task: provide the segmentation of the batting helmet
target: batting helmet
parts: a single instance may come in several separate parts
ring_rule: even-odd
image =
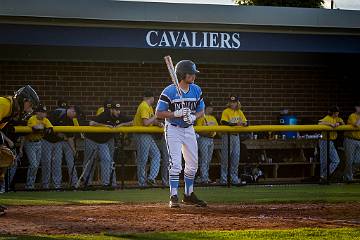
[[[182,60],[178,62],[175,67],[175,71],[179,80],[181,80],[185,78],[186,74],[196,74],[200,72],[196,69],[196,67],[195,63],[189,60]]]

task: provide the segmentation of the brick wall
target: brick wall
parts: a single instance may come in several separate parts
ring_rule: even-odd
[[[226,103],[226,99],[232,92],[239,95],[246,115],[252,124],[276,124],[279,111],[284,108],[288,108],[299,117],[301,123],[309,123],[316,122],[326,111],[329,105],[336,103],[342,108],[344,117],[348,112],[352,111],[352,104],[356,99],[355,88],[352,84],[344,82],[343,76],[334,69],[325,67],[272,66],[208,65],[201,65],[197,66],[202,73],[197,79],[197,83],[202,87],[204,94],[214,102],[216,114],[220,114]],[[170,82],[165,64],[89,63],[54,62],[0,62],[0,95],[10,94],[19,87],[25,84],[30,84],[38,91],[41,98],[49,107],[53,108],[58,98],[65,98],[72,104],[81,105],[87,115],[92,115],[107,97],[111,97],[122,104],[124,112],[131,115],[135,113],[136,107],[141,99],[141,93],[145,90],[151,90],[158,96],[162,89]]]

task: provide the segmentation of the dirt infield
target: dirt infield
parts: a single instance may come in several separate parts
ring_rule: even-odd
[[[180,209],[170,209],[164,204],[132,204],[88,205],[42,206],[15,206],[10,208],[5,216],[0,217],[0,234],[65,234],[115,232],[134,232],[167,231],[214,230],[266,229],[285,229],[303,227],[318,227],[322,228],[339,227],[360,227],[360,203],[352,203],[350,204],[277,204],[255,205],[211,205],[207,208],[200,208],[185,206]]]

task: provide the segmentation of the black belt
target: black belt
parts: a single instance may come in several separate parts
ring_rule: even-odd
[[[28,140],[28,142],[35,142],[33,143],[37,142],[40,142],[42,140]]]
[[[191,126],[193,125],[185,126],[187,127],[182,127],[178,125],[171,123],[169,124],[175,127],[182,128],[187,128]]]

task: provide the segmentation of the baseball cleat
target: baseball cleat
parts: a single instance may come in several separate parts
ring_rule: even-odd
[[[205,201],[198,199],[196,195],[195,196],[194,192],[189,196],[184,195],[184,197],[182,201],[183,204],[190,205],[194,205],[198,207],[206,207],[207,205],[207,203]]]
[[[236,183],[232,183],[233,186],[241,187],[242,186],[246,186],[247,184],[247,182],[245,181],[241,181],[240,179],[240,181]]]
[[[169,206],[171,208],[179,208],[180,206],[178,199],[178,196],[176,195],[174,195],[170,197]]]
[[[147,183],[148,185],[152,187],[157,186],[157,184],[155,180],[149,179],[148,178]]]
[[[4,206],[0,205],[0,216],[3,215],[5,215],[6,211],[4,211],[8,209]]]

